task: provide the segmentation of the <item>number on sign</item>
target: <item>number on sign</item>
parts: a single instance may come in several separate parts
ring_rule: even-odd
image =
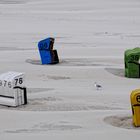
[[[2,81],[0,79],[0,86],[2,86]]]
[[[19,78],[19,84],[22,84],[23,82],[23,78]]]
[[[5,79],[4,82],[4,88],[6,85],[7,81]]]
[[[23,78],[18,78],[20,79],[15,79],[15,86],[18,84],[22,84],[23,82]]]
[[[4,86],[4,87],[8,86],[10,89],[12,86],[11,82],[7,82],[5,79],[4,81],[0,80],[0,86]]]
[[[8,82],[8,87],[11,88],[12,86],[11,82]]]
[[[15,79],[15,85],[19,84],[18,83],[18,79]]]

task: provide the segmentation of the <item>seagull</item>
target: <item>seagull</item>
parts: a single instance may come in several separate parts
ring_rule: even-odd
[[[95,86],[97,90],[102,89],[102,86],[98,84],[95,82],[94,85]]]

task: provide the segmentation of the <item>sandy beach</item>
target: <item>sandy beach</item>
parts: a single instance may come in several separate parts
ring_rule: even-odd
[[[131,49],[136,47],[140,47],[140,15],[140,1],[136,0],[78,0],[20,0],[0,0],[0,74],[9,71],[25,72],[25,84],[27,88],[28,104],[14,108],[0,105],[0,140],[47,140],[45,139],[53,140],[95,140],[121,140],[128,139],[126,140],[138,139],[140,128],[133,127],[132,120],[132,114],[130,100],[130,95],[132,90],[140,88],[139,78],[126,78],[124,75],[124,53],[126,49]],[[58,51],[60,63],[53,65],[41,65],[41,62],[37,46],[39,41],[48,37],[55,38],[54,48]],[[102,86],[102,89],[97,90],[94,85],[94,81]]]

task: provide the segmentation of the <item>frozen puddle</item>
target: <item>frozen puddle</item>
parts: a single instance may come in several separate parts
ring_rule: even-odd
[[[126,116],[108,116],[110,117],[106,117],[104,120],[105,122],[113,126],[127,129],[136,129],[140,130],[140,127],[134,127],[132,123],[132,117]]]

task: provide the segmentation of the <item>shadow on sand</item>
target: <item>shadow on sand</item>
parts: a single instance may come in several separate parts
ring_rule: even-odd
[[[105,68],[106,71],[114,75],[121,77],[125,77],[124,73],[124,69],[116,68]]]

